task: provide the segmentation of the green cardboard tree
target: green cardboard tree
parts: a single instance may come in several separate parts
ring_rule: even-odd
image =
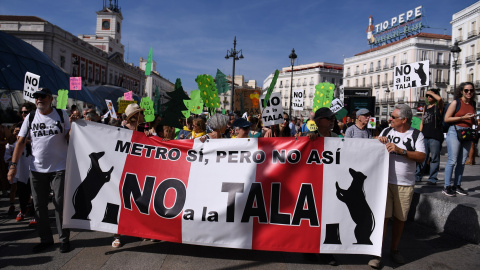
[[[155,119],[153,104],[153,102],[148,96],[141,98],[140,107],[144,109],[145,109],[144,114],[145,122],[153,122]]]
[[[179,118],[180,119],[186,118],[182,111],[186,111],[188,109],[185,105],[184,100],[188,100],[190,99],[185,93],[181,84],[181,80],[177,78],[175,85],[175,89],[171,92],[166,92],[170,99],[165,105],[166,109],[165,110],[163,119],[161,123],[167,126],[179,128],[183,128],[183,125],[179,122]]]
[[[68,100],[68,92],[70,91],[61,89],[59,91],[58,89],[57,104],[56,108],[61,109],[66,109]]]
[[[194,80],[197,82],[200,92],[200,96],[203,101],[204,105],[213,113],[215,109],[220,107],[220,101],[213,77],[211,75],[207,75],[203,74],[205,75],[198,75],[196,79]]]
[[[203,99],[202,101],[200,90],[195,90],[190,93],[190,100],[184,100],[184,102],[189,112],[188,116],[190,113],[197,114],[201,114],[203,111],[204,104],[203,103]]]
[[[217,70],[215,81],[216,87],[219,94],[226,93],[229,89],[230,91],[230,87],[227,81],[226,77],[227,76],[218,69]]]
[[[276,70],[274,74],[274,76],[269,87],[264,99],[263,104],[263,108],[266,108],[267,106],[267,102],[269,101],[271,94],[273,91],[277,80],[279,75],[279,70]]]
[[[313,106],[313,110],[314,112],[320,108],[325,107],[330,108],[331,103],[333,99],[334,90],[336,85],[326,82],[323,83],[320,83],[315,86],[316,91],[315,92]]]

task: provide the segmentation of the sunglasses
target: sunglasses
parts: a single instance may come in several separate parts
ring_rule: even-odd
[[[36,99],[40,99],[38,98],[44,99],[48,96],[44,94],[37,94],[33,97]]]
[[[426,95],[427,98],[434,98],[430,95]]]
[[[463,91],[466,93],[474,93],[474,90],[472,89],[464,89]]]
[[[402,119],[398,116],[391,115],[389,116],[393,119]]]
[[[21,111],[22,116],[24,114],[28,114],[31,112],[29,111]]]

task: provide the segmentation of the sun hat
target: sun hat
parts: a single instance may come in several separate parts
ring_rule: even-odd
[[[125,110],[126,118],[127,121],[134,115],[138,112],[144,111],[145,109],[140,108],[138,104],[134,103],[130,103]]]

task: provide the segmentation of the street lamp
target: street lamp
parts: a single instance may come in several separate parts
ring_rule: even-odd
[[[389,97],[390,91],[388,86],[387,85],[387,90],[385,90],[385,92],[387,95],[386,94],[387,100],[387,115],[386,118],[388,123],[389,115]]]
[[[295,59],[297,58],[297,54],[296,56],[295,51],[293,47],[291,54],[290,53],[289,57],[291,61],[291,81],[290,98],[289,115],[289,117],[292,117],[292,101],[293,83],[293,70]]]
[[[452,45],[451,52],[453,57],[454,63],[454,87],[452,93],[453,95],[456,88],[456,79],[457,63],[459,55],[461,51],[461,49],[458,45],[458,41],[456,41],[453,46]],[[447,103],[448,101],[448,91],[447,93]]]
[[[236,51],[236,37],[235,35],[234,42],[234,48],[230,50],[227,50],[227,55],[226,53],[225,59],[233,58],[233,62],[232,81],[231,102],[231,112],[235,111],[234,110],[234,89],[235,69],[235,61],[244,58],[243,55],[242,50]]]

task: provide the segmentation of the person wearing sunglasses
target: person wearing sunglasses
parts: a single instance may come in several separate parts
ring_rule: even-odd
[[[332,112],[329,108],[323,107],[321,108],[320,108],[315,112],[314,119],[317,129],[314,131],[310,131],[307,133],[307,137],[308,137],[312,140],[318,137],[338,137],[338,134],[334,133],[332,130],[334,126],[334,122],[336,121],[335,113]]]
[[[29,165],[30,169],[30,178],[37,222],[37,230],[40,237],[40,243],[33,247],[33,252],[40,252],[50,247],[54,244],[54,240],[50,225],[48,209],[50,190],[53,189],[53,200],[55,208],[56,223],[60,244],[60,253],[70,252],[70,230],[63,228],[63,221],[64,189],[66,162],[68,143],[70,135],[71,122],[77,119],[67,115],[67,111],[52,108],[53,97],[51,92],[48,88],[44,88],[32,94],[35,99],[36,110],[35,114],[25,118],[18,135],[17,143],[11,159],[11,163],[8,174],[9,181],[12,181],[16,174],[18,162],[26,146],[26,138],[30,137],[32,141],[32,159]]]
[[[461,182],[465,164],[469,151],[471,147],[472,141],[459,141],[456,131],[471,128],[474,124],[478,125],[475,115],[476,106],[475,99],[476,95],[474,85],[470,82],[464,82],[459,85],[455,92],[454,96],[455,100],[449,105],[445,115],[444,122],[451,124],[448,130],[446,138],[448,154],[448,160],[445,169],[445,181],[444,188],[442,192],[445,195],[450,197],[458,195],[468,195],[467,191],[461,187]],[[451,180],[453,172],[455,173],[455,178],[452,187],[451,184]],[[460,107],[457,112],[457,103],[460,103]]]
[[[435,185],[438,180],[437,176],[440,168],[440,155],[443,139],[444,141],[442,118],[444,107],[444,103],[440,95],[439,89],[431,89],[426,92],[425,105],[423,109],[421,121],[419,130],[423,133],[426,152],[426,157],[422,164],[418,162],[416,172],[416,182],[420,182],[424,173],[427,172],[429,176],[427,184],[431,185]]]

